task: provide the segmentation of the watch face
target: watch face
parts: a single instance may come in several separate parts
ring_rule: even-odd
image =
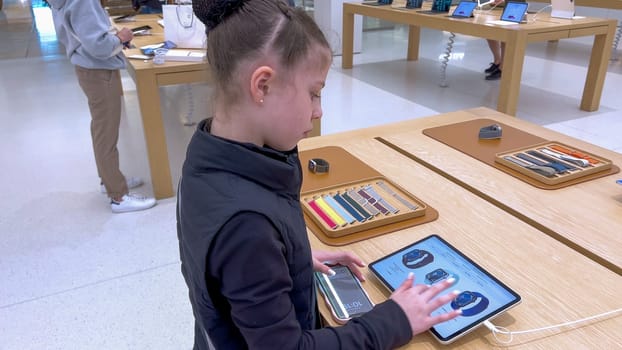
[[[465,307],[466,306],[474,302],[477,298],[474,294],[468,291],[464,291],[458,295],[454,301],[455,301],[455,305],[459,308]]]
[[[409,252],[405,254],[403,259],[405,263],[410,264],[415,264],[419,262],[425,258],[429,253],[416,249],[414,250]]]
[[[411,261],[417,259],[421,258],[424,254],[421,250],[415,249],[409,252],[404,255],[404,258]]]
[[[445,279],[450,275],[447,272],[441,268],[439,268],[427,274],[426,275],[426,279],[432,284],[436,283]]]

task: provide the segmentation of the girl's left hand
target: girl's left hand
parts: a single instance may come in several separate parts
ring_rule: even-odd
[[[312,251],[313,263],[313,270],[329,275],[334,274],[329,266],[325,265],[325,263],[332,265],[338,264],[341,265],[348,266],[357,278],[361,281],[366,281],[359,267],[364,267],[366,266],[361,259],[357,257],[354,253],[339,251],[334,252],[324,251]]]

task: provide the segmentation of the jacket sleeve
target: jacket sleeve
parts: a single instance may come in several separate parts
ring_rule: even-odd
[[[76,38],[88,53],[92,56],[98,59],[106,59],[117,55],[122,49],[122,44],[119,39],[115,34],[116,32],[105,12],[101,7],[99,1],[93,0],[77,0],[70,13],[66,14],[71,17],[69,21],[72,27],[68,29]]]
[[[208,257],[208,274],[221,282],[221,292],[231,305],[231,318],[242,334],[249,349],[277,349],[281,350],[294,349],[390,349],[407,343],[412,335],[408,320],[399,306],[390,300],[378,305],[370,312],[339,327],[303,331],[296,318],[294,306],[288,294],[293,287],[284,253],[284,246],[277,231],[267,218],[255,213],[243,213],[235,216],[220,230]]]

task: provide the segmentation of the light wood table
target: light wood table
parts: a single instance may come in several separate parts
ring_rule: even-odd
[[[355,14],[383,19],[387,21],[409,25],[408,60],[417,60],[418,56],[421,27],[462,34],[505,42],[504,69],[499,88],[497,110],[512,115],[516,115],[525,51],[528,43],[546,41],[585,36],[594,36],[594,40],[580,108],[586,111],[596,111],[599,106],[617,23],[612,19],[585,18],[572,20],[552,18],[546,13],[539,13],[536,21],[524,24],[505,26],[496,26],[485,23],[499,18],[500,12],[487,13],[479,12],[472,19],[456,19],[441,15],[423,15],[413,10],[403,9],[403,2],[397,5],[387,6],[371,6],[358,3],[344,3],[343,16],[343,45],[342,68],[353,68],[353,27]],[[528,19],[533,19],[531,14]]]
[[[622,9],[622,0],[575,0],[575,6],[595,7],[599,8],[618,9]],[[552,2],[549,0],[530,0],[530,1],[542,3],[546,3],[550,4]]]
[[[299,142],[300,151],[326,146],[340,146],[391,180],[439,211],[439,218],[432,222],[340,247],[326,246],[309,231],[309,238],[314,249],[353,251],[368,263],[431,234],[438,234],[519,293],[523,300],[521,304],[496,318],[493,323],[515,331],[547,326],[605,312],[622,307],[619,291],[622,287],[622,278],[616,274],[472,193],[372,138],[379,132],[397,132],[410,125],[406,123],[310,138]],[[622,317],[618,316],[581,326],[515,337],[511,349],[610,349],[622,347],[622,338],[619,331],[622,327]],[[480,328],[449,345],[440,345],[428,332],[417,336],[403,349],[488,349],[501,348],[486,327]],[[367,280],[363,285],[375,303],[385,300],[389,294],[368,270],[363,269]],[[319,299],[322,315],[329,320],[330,315],[321,299]],[[422,276],[416,276],[418,281],[422,282]]]
[[[147,61],[132,59],[128,59],[126,68],[135,83],[142,120],[154,194],[157,199],[170,197],[174,195],[164,126],[160,103],[160,97],[159,86],[189,83],[205,82],[209,81],[209,65],[205,62],[174,62],[168,61],[161,65],[155,65],[152,60]],[[152,27],[151,31],[152,35],[146,36],[136,36],[132,42],[137,48],[124,50],[126,56],[140,53],[139,47],[162,42],[164,41],[163,29],[156,21],[161,18],[157,15],[137,15],[134,22],[115,23],[117,27],[135,28],[144,25],[148,25]]]
[[[580,252],[617,273],[622,275],[622,198],[622,187],[615,183],[616,179],[622,178],[620,173],[554,190],[539,189],[435,140],[423,134],[422,130],[433,127],[481,118],[492,119],[551,141],[558,141],[601,156],[612,161],[618,166],[622,165],[622,155],[525,121],[511,117],[487,108],[472,109],[398,123],[391,129],[377,130],[376,134],[395,147],[411,155],[413,159],[456,182],[460,183],[478,195],[496,204],[521,219]]]

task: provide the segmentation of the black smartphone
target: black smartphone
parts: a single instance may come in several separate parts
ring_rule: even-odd
[[[319,272],[315,272],[315,278],[318,286],[326,302],[329,307],[336,322],[343,324],[352,318],[357,317],[371,310],[374,305],[365,291],[360,282],[347,266],[336,265],[331,267],[336,273],[334,276],[329,276]]]
[[[131,29],[131,30],[134,35],[140,34],[144,34],[148,31],[152,29],[152,27],[148,25],[144,25]]]

